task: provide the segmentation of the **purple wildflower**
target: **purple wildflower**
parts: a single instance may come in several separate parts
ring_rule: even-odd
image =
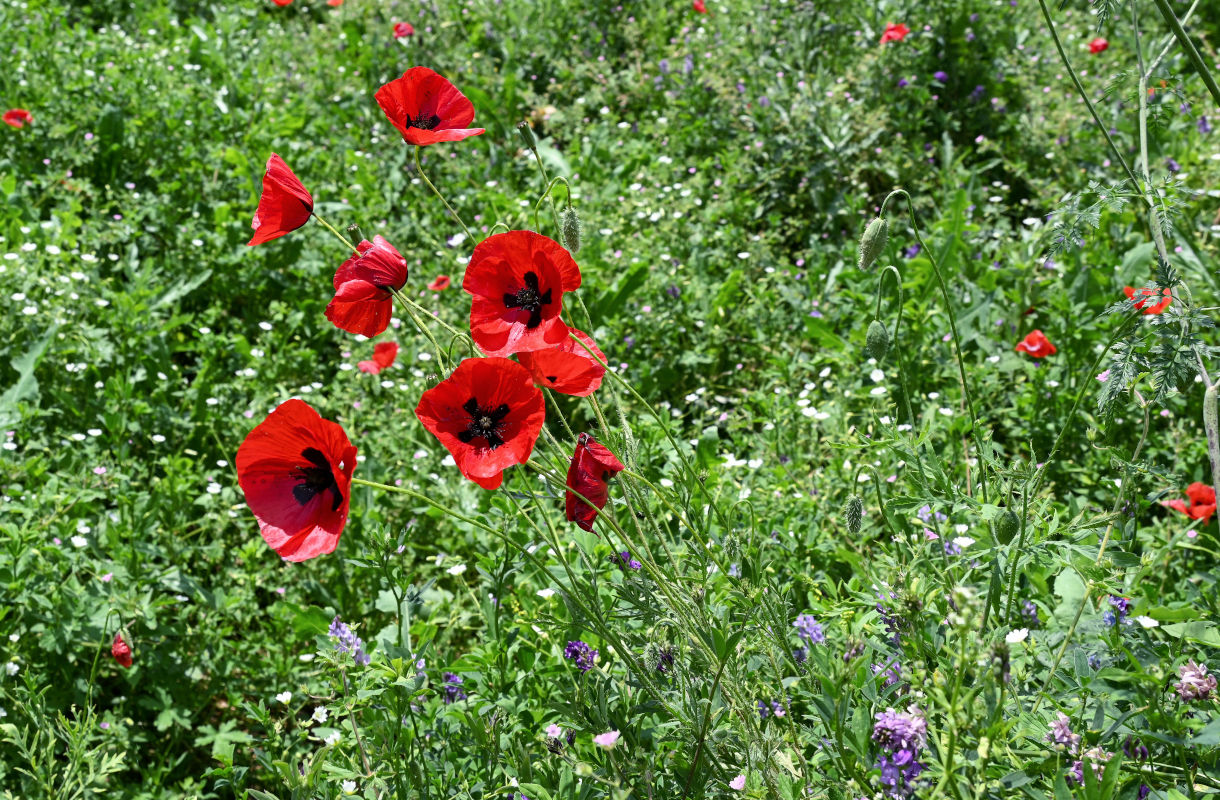
[[[921,250],[921,244],[915,243],[904,250],[904,254],[906,258],[911,259],[918,255]]]
[[[372,658],[364,652],[362,639],[358,638],[354,633],[337,615],[332,621],[328,631],[330,637],[336,639],[335,650],[341,653],[351,653],[356,664],[361,665],[368,665]]]
[[[946,72],[942,70],[938,70],[933,74],[933,78],[938,81],[942,83],[947,82],[948,76]]]
[[[910,84],[906,78],[900,78],[897,83],[898,88],[904,88]]]
[[[592,668],[598,655],[598,650],[592,648],[586,643],[580,640],[567,642],[564,652],[564,657],[574,661],[575,665],[583,674]]]
[[[444,703],[447,705],[460,700],[467,699],[467,694],[461,689],[464,679],[460,676],[450,672],[443,673],[444,687]]]
[[[1181,166],[1173,157],[1167,157],[1165,162],[1167,170],[1172,173],[1176,173],[1181,170]]]
[[[1129,736],[1124,740],[1123,747],[1124,755],[1129,759],[1133,759],[1141,761],[1150,759],[1150,750],[1138,739]]]
[[[678,286],[674,285],[670,285],[666,291],[668,295],[672,298],[677,299],[681,296],[681,290]]]
[[[1082,786],[1084,782],[1083,771],[1083,765],[1086,760],[1091,764],[1096,779],[1100,781],[1103,773],[1104,765],[1113,755],[1099,747],[1093,747],[1083,753],[1080,759],[1075,761],[1068,774],[1068,779]]]
[[[1108,625],[1116,625],[1120,624],[1125,620],[1129,613],[1131,604],[1130,600],[1121,596],[1109,595],[1108,600],[1114,611],[1107,611],[1103,616],[1103,620]]]
[[[1212,128],[1206,116],[1201,116],[1197,123],[1197,128],[1200,133],[1204,135],[1211,134]]]
[[[871,669],[874,675],[878,675],[883,676],[883,687],[889,687],[898,683],[901,679],[901,668],[899,663],[895,660],[884,665],[876,664],[871,664]]]
[[[616,556],[612,556],[620,567],[632,570],[639,570],[642,566],[640,562],[631,557],[630,551],[623,551]]]
[[[808,614],[803,614],[798,616],[793,625],[798,630],[798,637],[811,644],[820,644],[825,642],[825,637],[822,626],[817,622],[816,618]]]
[[[925,746],[927,737],[927,722],[918,708],[912,706],[907,712],[896,712],[891,708],[876,714],[872,740],[890,752],[902,749],[918,750]]]
[[[1186,702],[1208,700],[1217,689],[1217,678],[1213,675],[1209,676],[1207,666],[1191,660],[1180,666],[1178,672],[1180,681],[1173,686],[1181,699]]]
[[[1065,750],[1070,753],[1075,753],[1081,740],[1081,736],[1072,732],[1070,718],[1059,711],[1057,718],[1051,721],[1049,730],[1045,737],[1046,742],[1054,744],[1057,749]]]

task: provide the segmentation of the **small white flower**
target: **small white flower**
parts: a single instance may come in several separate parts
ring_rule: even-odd
[[[961,548],[965,549],[974,544],[976,540],[967,536],[959,536],[952,540],[954,544]]]
[[[17,633],[11,633],[9,637],[10,642],[16,643],[20,639],[20,635]]]
[[[207,493],[215,495],[220,493],[222,488],[221,485],[213,482],[208,484],[207,489]]]
[[[1141,615],[1133,618],[1140,626],[1146,629],[1151,628],[1159,627],[1159,623],[1157,620],[1145,615]]]
[[[74,546],[78,548],[82,548],[86,546],[88,542],[86,538],[82,536],[73,536],[70,541]]]
[[[8,717],[7,716],[7,712],[4,708],[0,707],[0,718]]]
[[[456,576],[463,574],[467,568],[465,564],[457,564],[445,570],[448,574]]]
[[[273,327],[271,323],[264,321],[259,323],[260,328],[265,331],[270,331]]]
[[[17,674],[20,668],[18,664],[14,662],[10,662],[5,665],[6,672],[9,676],[13,676]]]
[[[1028,628],[1014,629],[1006,635],[1005,640],[1008,644],[1016,644],[1025,641],[1028,636],[1029,632]]]
[[[548,599],[555,594],[555,590],[551,588],[546,588],[539,590],[535,593],[544,599]]]
[[[316,706],[312,715],[312,719],[317,723],[325,723],[328,717],[328,709],[324,706]]]
[[[338,731],[334,731],[324,739],[324,743],[329,746],[333,746],[337,744],[341,739],[341,733]]]
[[[275,699],[282,704],[286,704],[290,702],[292,698],[292,693],[286,690],[276,695]]]
[[[166,441],[166,437],[160,434],[155,434],[151,436],[152,441],[156,443],[163,443]]]
[[[356,782],[353,780],[346,780],[341,783],[342,792],[346,795],[352,795],[356,792],[357,786]]]

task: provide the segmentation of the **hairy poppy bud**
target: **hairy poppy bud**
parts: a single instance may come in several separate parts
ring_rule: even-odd
[[[523,120],[517,126],[518,131],[527,148],[533,151],[536,147],[536,140],[531,127],[528,122]]]
[[[994,525],[995,535],[998,541],[1003,544],[1009,544],[1020,528],[1020,520],[1012,509],[1007,509],[995,520]]]
[[[890,344],[888,331],[885,325],[878,320],[873,320],[868,327],[866,337],[865,350],[868,356],[879,361],[887,354]]]
[[[858,260],[858,267],[862,270],[867,270],[871,268],[884,249],[888,240],[888,220],[879,217],[873,219],[866,228],[860,242]]]
[[[857,495],[852,495],[847,501],[844,512],[846,520],[847,527],[850,533],[855,534],[859,533],[862,526],[863,510],[863,500]]]
[[[577,254],[581,246],[581,239],[582,225],[575,208],[570,205],[564,209],[561,215],[561,233],[564,246],[573,254]]]

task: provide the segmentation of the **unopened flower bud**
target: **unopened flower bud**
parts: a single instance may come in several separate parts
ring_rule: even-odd
[[[866,228],[860,242],[858,260],[858,267],[862,270],[867,270],[871,268],[886,246],[888,239],[888,220],[879,217],[873,219]]]
[[[847,502],[844,511],[848,531],[853,534],[859,533],[862,527],[863,509],[863,500],[857,495],[852,495]]]
[[[561,215],[561,233],[564,246],[574,255],[579,251],[581,244],[582,225],[575,208],[569,205],[563,211]]]
[[[885,325],[878,320],[873,320],[867,330],[865,348],[867,355],[879,361],[887,354],[890,342],[888,331]]]
[[[527,148],[533,151],[536,147],[536,139],[528,122],[523,120],[517,124],[518,131]]]
[[[996,539],[1003,544],[1009,544],[1020,528],[1020,520],[1012,509],[1007,509],[995,520],[994,527]]]

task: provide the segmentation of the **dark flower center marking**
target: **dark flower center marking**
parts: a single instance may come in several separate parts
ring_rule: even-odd
[[[529,329],[537,328],[542,323],[542,306],[552,304],[552,291],[549,287],[545,292],[541,292],[538,277],[534,271],[525,272],[524,279],[525,286],[514,293],[504,293],[503,301],[507,309],[520,308],[529,312],[530,316],[526,324]]]
[[[505,443],[499,432],[503,425],[503,420],[510,412],[509,405],[503,404],[494,408],[480,406],[476,398],[472,397],[461,407],[472,417],[465,431],[458,432],[457,437],[463,444],[469,444],[473,439],[481,437],[485,439],[489,447],[494,450]]]
[[[407,127],[410,127],[427,130],[431,130],[435,129],[441,120],[439,116],[434,114],[425,116],[422,112],[418,118],[407,115]]]
[[[343,497],[329,462],[323,454],[315,448],[308,448],[301,452],[302,457],[313,465],[308,467],[295,467],[294,474],[303,481],[292,488],[292,494],[301,507],[307,505],[316,495],[329,489],[333,492],[332,512],[338,510],[343,501]]]

